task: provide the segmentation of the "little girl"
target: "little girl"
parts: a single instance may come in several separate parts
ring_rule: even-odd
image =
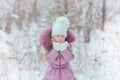
[[[52,29],[50,28],[44,31],[42,35],[41,36],[41,40],[40,40],[42,45],[45,49],[46,50],[46,54],[45,57],[49,64],[44,77],[42,80],[77,80],[74,76],[74,74],[70,66],[69,62],[72,60],[73,60],[74,56],[72,53],[72,51],[70,43],[74,42],[75,41],[75,37],[73,33],[68,30],[69,26],[70,28],[70,23],[68,18],[63,16],[59,17],[58,17],[52,27]]]

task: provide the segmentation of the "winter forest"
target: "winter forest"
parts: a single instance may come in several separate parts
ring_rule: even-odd
[[[76,41],[72,44],[73,48],[73,52],[75,56],[74,60],[70,63],[75,75],[76,76],[78,80],[120,80],[120,9],[120,0],[0,0],[0,80],[41,80],[45,74],[46,68],[48,64],[47,63],[43,58],[45,54],[45,51],[43,47],[41,47],[40,40],[40,36],[43,31],[49,27],[52,27],[52,23],[55,19],[56,17],[61,16],[67,16],[70,20],[71,23],[70,30],[75,33],[76,39]]]

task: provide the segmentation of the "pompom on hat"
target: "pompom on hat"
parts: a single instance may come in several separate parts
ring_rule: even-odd
[[[52,31],[52,36],[54,36],[60,34],[65,36],[66,38],[67,34],[67,31],[70,26],[70,22],[68,18],[64,16],[61,16],[60,18],[59,16],[53,24]]]
[[[68,18],[63,16],[62,17],[58,17],[52,27],[53,28],[49,28],[44,31],[41,35],[40,37],[40,41],[41,45],[46,49],[44,50],[50,50],[52,46],[52,42],[51,41],[52,36],[56,35],[61,34],[65,36],[66,36],[66,40],[69,44],[70,43],[74,42],[76,38],[75,37],[74,33],[67,29],[70,27],[70,23]]]

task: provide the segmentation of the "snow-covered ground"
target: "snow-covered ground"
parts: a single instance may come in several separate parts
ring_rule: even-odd
[[[107,0],[106,5],[106,15],[104,31],[95,28],[91,30],[90,35],[90,42],[88,43],[84,43],[84,30],[80,29],[82,30],[79,33],[76,26],[74,30],[73,31],[76,36],[76,42],[73,43],[73,52],[75,56],[75,59],[71,62],[71,66],[78,80],[119,80],[120,78],[120,27],[120,10],[119,12],[120,6],[120,1]],[[25,19],[22,23],[22,29],[19,28],[15,22],[11,23],[10,25],[11,29],[11,33],[6,33],[4,27],[6,25],[4,20],[0,19],[3,22],[0,22],[0,80],[41,80],[45,73],[46,68],[48,64],[43,59],[44,54],[44,50],[41,46],[39,42],[39,40],[41,33],[48,27],[47,23],[39,24],[35,21],[31,21],[29,24]],[[4,12],[0,14],[0,17],[6,13],[7,13],[6,8],[10,8],[9,11],[13,10],[13,8],[9,6],[4,5],[2,9],[0,10],[4,11]],[[15,0],[11,0],[10,4],[9,0],[5,0],[1,2],[0,1],[1,5],[4,4],[9,3],[12,7]],[[46,17],[44,15],[41,19],[44,23]],[[19,15],[12,15],[16,18],[14,19],[19,19]],[[39,0],[37,1],[41,3],[39,5],[44,4]],[[49,3],[46,4],[50,5]],[[50,7],[54,7],[54,4],[53,6]],[[80,24],[82,24],[81,21]],[[42,8],[43,9],[46,7]],[[84,20],[84,15],[83,18]]]

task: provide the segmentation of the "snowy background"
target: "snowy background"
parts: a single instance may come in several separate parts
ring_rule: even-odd
[[[73,70],[78,80],[119,80],[120,78],[120,9],[120,1],[118,0],[1,0],[0,3],[0,80],[41,80],[45,73],[46,67],[48,65],[47,62],[45,62],[43,58],[45,54],[44,50],[39,42],[41,33],[47,28],[52,26],[52,22],[54,21],[57,16],[65,15],[66,16],[70,19],[71,25],[70,30],[74,32],[76,36],[76,40],[77,41],[72,44],[75,57],[75,59],[70,63]]]

